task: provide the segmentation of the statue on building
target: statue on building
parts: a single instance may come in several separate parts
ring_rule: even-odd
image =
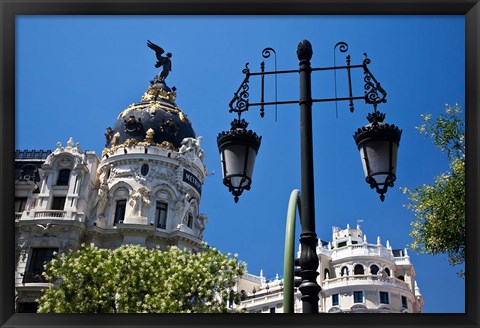
[[[195,226],[198,230],[198,235],[197,235],[199,239],[203,239],[203,236],[206,225],[208,221],[208,220],[207,216],[203,214],[199,214],[196,219]]]
[[[148,190],[142,187],[132,192],[131,191],[129,203],[132,207],[131,214],[130,212],[130,217],[139,217],[144,216],[143,213],[143,209],[150,206],[150,203],[149,194]]]
[[[155,65],[156,68],[162,67],[162,71],[156,76],[152,82],[155,83],[160,83],[164,82],[170,71],[171,71],[172,65],[170,58],[172,57],[172,53],[166,53],[166,56],[161,56],[163,55],[165,51],[159,46],[155,44],[148,40],[147,41],[147,46],[153,50],[154,50],[157,58],[157,61]]]
[[[99,188],[96,203],[97,208],[96,212],[96,216],[100,218],[101,217],[103,217],[103,213],[104,213],[107,202],[108,194],[108,187],[107,183],[102,183]]]
[[[185,218],[188,211],[190,207],[190,202],[191,202],[193,198],[192,197],[189,193],[186,193],[186,194],[182,196],[180,200],[176,202],[175,211],[177,212],[179,220],[179,224],[178,226],[180,229],[180,226],[184,224]]]

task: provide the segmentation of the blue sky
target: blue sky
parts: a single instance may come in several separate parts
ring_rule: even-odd
[[[146,45],[147,38],[172,53],[173,69],[167,79],[168,86],[177,88],[177,104],[189,117],[206,153],[205,162],[211,175],[205,181],[200,209],[209,219],[204,238],[207,242],[225,252],[237,253],[248,265],[249,272],[259,274],[261,268],[268,279],[282,273],[286,209],[290,192],[300,186],[299,114],[297,105],[279,105],[277,121],[274,107],[267,107],[265,118],[260,118],[257,107],[242,116],[250,122],[249,127],[263,137],[254,172],[252,189],[241,196],[237,205],[222,183],[220,162],[216,141],[217,133],[227,129],[235,115],[228,113],[228,104],[243,78],[242,70],[248,61],[251,71],[258,71],[261,60],[266,60],[267,70],[274,70],[274,58],[264,59],[260,53],[266,46],[276,49],[278,70],[297,68],[296,48],[299,41],[307,38],[313,45],[312,67],[333,66],[333,46],[340,41],[348,42],[352,64],[361,64],[364,51],[372,61],[369,68],[388,93],[387,102],[378,108],[386,114],[386,122],[398,125],[403,131],[399,152],[396,186],[387,192],[385,202],[365,183],[359,155],[352,136],[355,130],[367,123],[365,118],[371,107],[356,101],[354,114],[349,112],[347,102],[338,103],[338,119],[334,103],[314,104],[313,111],[316,219],[317,233],[322,240],[331,240],[332,226],[345,227],[363,219],[361,227],[371,243],[380,235],[383,245],[388,239],[393,248],[403,248],[413,240],[408,236],[414,215],[402,205],[408,201],[399,189],[432,182],[434,176],[449,169],[445,156],[414,129],[422,124],[420,114],[431,113],[435,117],[443,112],[445,104],[464,104],[465,57],[464,16],[104,16],[19,16],[16,24],[16,149],[54,149],[58,140],[64,144],[71,136],[85,150],[93,150],[100,154],[105,144],[104,129],[114,125],[117,115],[129,105],[139,100],[157,72],[154,53]],[[444,255],[428,256],[409,251],[416,273],[416,279],[425,299],[425,312],[464,312],[465,282],[456,276],[457,267],[451,267]],[[313,73],[312,84],[314,98],[334,97],[333,73]],[[278,100],[298,100],[298,76],[278,76]],[[355,74],[351,77],[355,95],[363,95],[362,74]],[[344,77],[337,74],[337,94],[342,97],[348,92]],[[258,100],[259,82],[251,78],[251,101]],[[274,100],[273,78],[267,81],[267,100]],[[337,65],[344,65],[344,54],[336,54]]]

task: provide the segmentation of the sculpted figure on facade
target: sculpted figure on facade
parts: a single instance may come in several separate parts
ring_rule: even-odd
[[[199,214],[196,219],[195,224],[195,228],[199,229],[198,230],[198,235],[196,236],[200,239],[203,239],[203,236],[206,225],[208,221],[208,220],[207,216],[203,214]]]
[[[97,206],[96,215],[99,218],[103,217],[103,216],[108,199],[108,193],[109,189],[107,183],[105,182],[100,185],[100,186],[97,197],[96,204],[95,206]]]
[[[192,196],[188,193],[184,194],[186,195],[181,196],[181,199],[176,203],[175,207],[175,211],[176,211],[179,223],[180,223],[179,226],[183,224],[185,216],[189,209],[190,205],[190,201],[192,200]]]
[[[388,276],[386,272],[382,267],[378,272],[377,275],[379,279],[379,280],[383,281],[387,280]]]
[[[204,150],[200,147],[200,143],[203,138],[204,137],[200,136],[196,139],[191,137],[187,138],[184,138],[181,143],[181,146],[178,153],[183,154],[190,152],[190,150],[193,154],[197,155],[203,162],[204,154]]]
[[[149,191],[142,187],[132,192],[131,191],[129,203],[132,207],[132,209],[130,215],[132,217],[139,217],[144,216],[144,208],[149,207],[150,205]]]

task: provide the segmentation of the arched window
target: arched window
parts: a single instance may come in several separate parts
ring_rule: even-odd
[[[405,281],[405,279],[403,275],[401,275],[396,278],[403,281]]]
[[[141,173],[144,177],[145,176],[148,174],[149,170],[149,166],[147,164],[143,164],[141,168]]]
[[[71,169],[63,169],[59,171],[59,173],[57,181],[57,185],[61,185],[64,186],[68,185],[70,176]]]
[[[324,271],[324,279],[329,279],[330,277],[329,271],[330,270],[326,269]]]
[[[193,215],[190,213],[188,213],[187,222],[187,226],[190,228],[194,227],[193,226]]]
[[[121,199],[116,201],[116,204],[114,218],[114,225],[118,224],[123,222],[125,216],[126,204],[126,199]]]
[[[349,272],[348,267],[344,266],[343,268],[342,266],[341,272],[341,276],[348,276],[349,274]]]
[[[354,268],[354,275],[363,275],[364,273],[364,269],[362,265],[361,264],[357,264]]]
[[[385,273],[388,274],[386,275],[390,277],[391,273],[390,275],[390,269],[389,268],[385,268]]]
[[[376,265],[374,264],[370,266],[370,271],[372,275],[376,275],[378,273],[379,269],[380,268]]]
[[[167,219],[168,204],[164,202],[158,201],[157,200],[156,207],[156,213],[155,217],[156,223],[156,227],[162,229],[166,229]]]

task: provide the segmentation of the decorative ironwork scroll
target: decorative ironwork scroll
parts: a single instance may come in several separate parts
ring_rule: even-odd
[[[364,77],[365,86],[364,84],[365,94],[365,103],[373,105],[375,110],[379,103],[386,103],[386,95],[387,95],[386,91],[382,88],[380,84],[369,70],[367,65],[372,61],[368,58],[366,53],[364,53],[363,67],[365,76]],[[380,97],[379,92],[381,95]]]
[[[248,82],[249,84],[250,71],[248,67],[249,63],[246,63],[245,67],[241,72],[246,75],[242,83],[234,94],[234,96],[229,104],[229,112],[237,112],[240,120],[241,113],[248,110],[249,104],[249,87]]]
[[[276,51],[272,48],[268,47],[264,49],[263,48],[262,55],[264,58],[268,58],[272,55],[270,54],[273,53],[275,58],[275,72],[277,72],[277,58]],[[275,105],[275,121],[277,121],[277,111],[278,103],[277,105],[278,100],[277,93],[277,74],[274,74],[275,82],[275,100],[276,104]],[[264,74],[262,74],[262,104],[264,101]],[[261,109],[260,114],[263,119],[264,116],[264,106],[262,105]],[[264,62],[262,61],[261,65],[262,73],[264,73]]]
[[[338,42],[334,47],[334,67],[336,68],[336,52],[337,48],[338,48],[340,52],[344,53],[348,51],[348,44],[345,42]],[[334,69],[334,80],[335,94],[335,98],[338,98],[337,93],[337,82],[336,73],[337,69],[335,69]],[[348,68],[349,84],[350,96],[351,98],[351,87],[350,72],[350,68]],[[335,101],[336,111],[336,118],[338,118],[338,101]],[[351,56],[347,55],[347,66],[350,66],[350,57]],[[353,112],[353,104],[351,99],[350,102],[350,111]]]

